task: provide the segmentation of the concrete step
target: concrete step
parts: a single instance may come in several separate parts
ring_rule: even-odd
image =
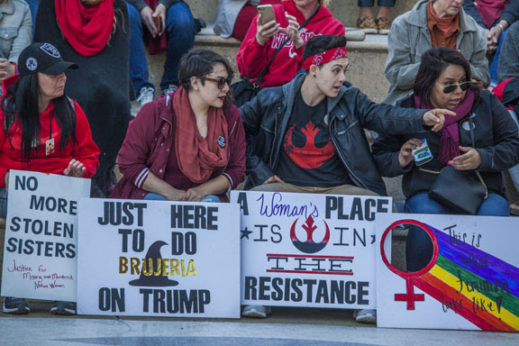
[[[350,82],[369,96],[373,100],[379,102],[384,98],[387,92],[389,85],[383,74],[385,63],[387,56],[387,35],[366,35],[364,41],[349,41],[347,47],[350,61],[350,65],[347,75]],[[228,39],[224,39],[215,35],[210,35],[207,29],[202,35],[197,35],[195,42],[195,47],[200,48],[208,48],[226,57],[233,67],[237,73],[236,62],[236,55],[239,48],[240,42],[232,38]],[[158,86],[162,75],[165,58],[165,53],[157,55],[148,56],[150,79],[153,84]]]
[[[356,21],[358,17],[358,8],[356,0],[332,0],[329,7],[335,17],[342,21],[347,26],[352,27],[356,25]],[[201,16],[209,23],[213,23],[216,18],[218,6],[218,0],[185,0],[189,5],[195,17]],[[398,0],[390,13],[390,19],[393,20],[398,15],[407,11],[413,7],[417,0]],[[377,6],[375,5],[374,10],[376,11]]]
[[[348,37],[357,35],[347,32],[348,43],[347,47],[350,58],[350,68],[348,74],[348,80],[365,93],[373,100],[379,102],[384,98],[389,88],[389,84],[383,74],[385,64],[387,57],[387,35],[365,35],[364,41],[355,41],[359,37]],[[202,16],[209,25],[196,39],[195,46],[199,48],[209,48],[228,58],[235,71],[237,72],[235,58],[240,42],[234,39],[223,39],[214,35],[212,28],[217,15],[218,0],[185,0],[189,4],[195,17]],[[357,1],[335,0],[331,2],[330,8],[334,15],[344,23],[348,30],[355,27],[358,14]],[[148,56],[150,75],[150,79],[153,84],[159,85],[165,58],[165,54]],[[394,19],[397,15],[410,9],[416,1],[412,0],[399,0],[391,12],[390,19]]]

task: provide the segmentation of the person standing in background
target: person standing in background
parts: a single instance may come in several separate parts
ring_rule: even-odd
[[[27,4],[21,0],[0,0],[0,81],[1,81],[15,74],[18,58],[22,50],[31,44],[32,40],[32,26],[31,13]]]

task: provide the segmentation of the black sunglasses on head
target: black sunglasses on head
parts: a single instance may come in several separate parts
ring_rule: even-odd
[[[223,89],[225,86],[226,85],[230,86],[232,81],[232,78],[227,78],[221,77],[217,78],[213,78],[205,76],[203,79],[206,80],[212,81],[216,83],[218,89]]]
[[[471,87],[472,83],[473,82],[467,81],[459,83],[450,83],[445,85],[443,91],[446,94],[454,92],[457,88],[459,86],[462,91],[465,91]]]

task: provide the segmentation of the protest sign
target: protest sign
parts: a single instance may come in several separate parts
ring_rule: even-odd
[[[80,198],[90,196],[90,180],[86,179],[34,172],[9,170],[8,207],[5,236],[1,295],[6,296],[53,300],[76,301],[77,217],[77,206]]]
[[[214,203],[135,201],[107,199],[83,199],[80,203],[78,257],[78,314],[180,317],[215,317],[238,318],[240,310],[239,291],[240,254],[239,249],[239,207],[235,205]]]
[[[250,191],[246,192],[232,191],[230,201],[239,203],[241,211],[242,289],[242,304],[255,304],[279,306],[345,308],[375,308],[375,237],[374,220],[378,215],[391,212],[391,198],[386,197],[280,193]]]
[[[377,326],[382,327],[456,329],[508,331],[519,331],[519,258],[516,247],[519,242],[519,221],[515,218],[449,215],[394,214],[377,217],[377,290]],[[403,268],[397,269],[391,263],[391,245],[389,241],[392,229],[414,227],[413,232],[426,232],[431,240],[432,250],[431,259],[424,267],[413,272],[408,272]]]

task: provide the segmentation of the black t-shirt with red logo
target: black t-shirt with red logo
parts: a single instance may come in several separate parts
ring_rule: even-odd
[[[284,138],[279,164],[276,173],[284,181],[295,185],[306,186],[331,187],[351,183],[348,173],[337,154],[329,133],[328,125],[325,121],[326,109],[326,98],[320,103],[314,107],[308,106],[303,100],[300,91],[296,98],[293,109]]]

